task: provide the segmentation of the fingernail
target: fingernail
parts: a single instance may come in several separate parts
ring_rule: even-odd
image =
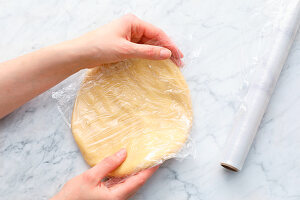
[[[116,156],[121,157],[119,158],[123,158],[126,154],[126,149],[124,148],[122,149],[118,152],[117,151]]]
[[[184,56],[182,52],[180,50],[180,58],[183,58]]]
[[[171,55],[171,51],[166,49],[161,49],[160,52],[160,57],[163,58],[169,58]]]

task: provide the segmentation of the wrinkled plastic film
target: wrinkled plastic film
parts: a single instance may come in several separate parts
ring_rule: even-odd
[[[84,78],[86,70],[83,70],[73,75],[69,78],[65,80],[61,83],[60,89],[55,89],[54,87],[54,91],[52,93],[52,98],[56,100],[57,106],[58,109],[65,123],[71,128],[71,121],[73,109],[73,105],[74,105],[77,94],[77,92],[80,87],[81,83]]]
[[[223,157],[221,161],[221,165],[226,168],[236,171],[240,171],[242,168],[250,148],[259,126],[268,105],[270,99],[275,87],[281,71],[283,67],[290,49],[292,45],[299,27],[300,19],[300,1],[291,1],[286,5],[286,9],[280,14],[281,18],[279,23],[274,25],[273,29],[276,33],[275,41],[274,42],[268,58],[263,62],[258,65],[250,81],[247,93],[244,98],[234,121],[232,130],[225,145]]]
[[[189,90],[186,83],[177,66],[170,60],[156,61],[137,59],[129,59],[113,64],[105,65],[88,70],[80,87],[75,83],[53,93],[53,97],[58,99],[58,104],[62,113],[66,115],[66,120],[72,127],[73,135],[85,159],[89,165],[93,166],[99,162],[105,157],[108,156],[122,148],[126,148],[128,153],[127,159],[116,171],[110,174],[111,176],[120,177],[135,173],[143,169],[155,166],[170,158],[182,158],[192,153],[192,144],[189,134],[192,124],[192,110]],[[73,105],[64,105],[73,101],[77,97],[74,104],[72,120],[68,120],[70,109]],[[73,94],[77,92],[77,96]]]

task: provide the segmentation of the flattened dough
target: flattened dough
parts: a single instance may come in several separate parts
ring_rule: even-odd
[[[122,148],[127,148],[127,160],[109,176],[120,177],[125,176],[153,166],[161,162],[174,156],[181,148],[187,139],[192,123],[192,113],[190,96],[188,87],[178,67],[170,60],[157,61],[140,59],[131,59],[117,63],[94,68],[88,71],[79,91],[77,97],[73,110],[72,121],[72,132],[85,160],[90,166],[94,166],[104,158],[118,151]]]

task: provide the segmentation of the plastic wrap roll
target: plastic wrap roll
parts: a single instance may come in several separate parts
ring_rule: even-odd
[[[290,4],[287,12],[283,14],[284,17],[276,30],[276,39],[270,53],[270,55],[266,62],[259,66],[255,72],[254,77],[250,83],[248,91],[241,105],[236,117],[231,133],[228,138],[224,150],[224,154],[221,163],[222,166],[233,171],[240,171],[242,168],[263,116],[265,112],[279,76],[293,42],[299,26],[300,18],[300,1],[298,0]]]

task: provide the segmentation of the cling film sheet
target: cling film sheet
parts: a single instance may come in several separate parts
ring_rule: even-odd
[[[116,170],[109,175],[115,177],[123,177],[137,172],[143,169],[149,168],[161,163],[166,160],[175,157],[182,157],[188,154],[187,148],[190,149],[189,134],[192,124],[192,107],[189,89],[179,68],[170,60],[165,60],[159,61],[140,59],[129,59],[117,63],[109,64],[93,68],[86,71],[83,77],[78,75],[82,80],[81,84],[75,83],[71,84],[63,89],[53,93],[53,97],[57,99],[60,110],[64,115],[66,120],[70,126],[74,137],[81,151],[84,158],[90,166],[94,166],[104,158],[118,151],[124,147],[127,151],[127,157],[123,164]]]

